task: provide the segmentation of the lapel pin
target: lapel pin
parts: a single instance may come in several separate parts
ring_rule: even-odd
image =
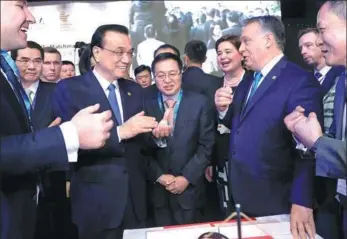
[[[278,77],[274,76],[273,75],[272,80],[276,80],[276,78]]]
[[[129,92],[127,92],[128,96],[131,96],[131,93]]]

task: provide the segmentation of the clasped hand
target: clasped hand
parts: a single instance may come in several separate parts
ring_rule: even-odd
[[[189,184],[188,180],[184,177],[182,176],[178,176],[176,177],[172,175],[168,174],[163,174],[158,180],[159,183],[166,188],[166,190],[174,194],[180,194],[187,188]]]
[[[309,149],[312,147],[319,137],[323,135],[322,129],[315,113],[311,112],[307,118],[304,114],[305,110],[302,106],[297,106],[295,110],[291,113],[285,117],[284,122],[287,128],[294,134],[297,139]]]
[[[233,101],[233,92],[232,88],[228,87],[223,87],[219,89],[218,89],[215,94],[215,104],[218,110],[221,112],[225,111]]]

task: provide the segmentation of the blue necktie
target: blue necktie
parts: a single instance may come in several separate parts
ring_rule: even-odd
[[[249,97],[248,101],[249,100],[250,100],[255,93],[259,85],[260,81],[263,76],[261,72],[255,72],[254,74],[254,78],[251,90]]]
[[[319,81],[322,76],[322,74],[321,73],[317,71],[318,72],[314,73],[314,77]]]
[[[12,69],[18,69],[14,66],[15,64],[12,59],[13,58],[10,58],[9,54],[2,51],[0,55],[0,66],[3,70],[7,77],[7,81],[9,82],[13,89],[20,103],[24,108],[24,109],[27,114],[29,121],[29,125],[31,126],[30,120],[31,114],[31,104],[29,99],[25,91],[20,82],[19,82],[14,70]],[[14,65],[11,68],[10,64]]]
[[[116,86],[114,84],[110,84],[108,88],[107,88],[109,91],[108,99],[114,114],[119,125],[123,124],[122,123],[122,120],[120,111],[117,99],[115,92]]]

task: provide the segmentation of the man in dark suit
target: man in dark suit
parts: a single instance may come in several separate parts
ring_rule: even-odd
[[[127,28],[120,25],[101,25],[93,34],[91,42],[91,49],[96,62],[94,70],[66,81],[59,82],[54,97],[54,109],[56,116],[62,117],[63,121],[67,121],[81,108],[92,103],[99,102],[102,110],[113,110],[113,117],[117,127],[113,127],[110,138],[102,149],[93,151],[81,151],[79,155],[71,181],[71,197],[72,219],[78,228],[79,237],[84,239],[91,238],[95,239],[122,238],[123,229],[143,227],[146,216],[146,202],[145,161],[141,155],[143,145],[137,135],[147,132],[151,132],[156,125],[155,118],[143,116],[142,89],[137,83],[122,78],[127,74],[127,69],[131,62],[133,51]]]
[[[313,74],[316,80],[320,83],[323,94],[324,122],[324,130],[327,134],[333,121],[334,111],[334,103],[336,84],[340,75],[344,71],[344,67],[336,66],[327,66],[323,53],[320,48],[322,42],[317,28],[306,28],[299,31],[298,36],[299,46],[303,59],[309,66],[313,68]],[[337,179],[322,177],[317,176],[315,184],[315,197],[317,205],[315,212],[315,221],[318,234],[324,238],[338,238],[340,221],[339,204],[336,198]]]
[[[205,95],[213,106],[215,91],[220,87],[221,83],[221,79],[215,76],[207,74],[202,70],[202,65],[204,61],[205,63],[207,48],[204,42],[196,40],[192,40],[186,44],[185,49],[184,63],[187,67],[182,76],[182,89],[192,91]]]
[[[44,55],[44,50],[38,43],[31,41],[27,41],[27,48],[12,50],[11,53],[12,58],[16,63],[24,90],[27,94],[32,107],[32,121],[33,125],[36,130],[47,128],[54,119],[51,98],[56,85],[57,84],[44,82],[39,79],[41,75]],[[68,219],[63,219],[67,212],[65,207],[66,203],[65,183],[66,179],[66,168],[58,169],[56,167],[54,172],[46,172],[40,171],[37,183],[37,195],[38,205],[33,205],[35,212],[37,208],[36,239],[58,236],[56,238],[65,237],[63,234],[58,235],[64,231],[61,225]],[[35,224],[35,219],[30,221]]]
[[[285,121],[287,126],[306,147],[315,155],[316,161],[316,174],[319,176],[339,179],[338,186],[338,193],[343,212],[343,225],[344,239],[347,235],[347,215],[346,180],[347,175],[346,140],[347,133],[346,126],[346,94],[346,72],[342,72],[336,85],[334,105],[334,121],[328,134],[323,135],[323,131],[318,122],[317,117],[313,111],[307,118],[303,115],[302,111],[309,112],[305,107],[299,107],[292,113],[286,117]],[[317,22],[317,26],[320,32],[323,43],[321,47],[327,65],[346,67],[346,1],[328,1],[322,5],[318,13]]]
[[[224,122],[228,125],[231,130],[229,154],[229,181],[232,195],[235,203],[240,203],[244,212],[252,216],[263,216],[290,213],[292,234],[304,238],[307,232],[312,239],[315,234],[312,209],[313,205],[314,162],[312,158],[302,159],[295,147],[294,139],[283,122],[285,116],[300,104],[322,116],[322,99],[318,82],[310,79],[310,74],[288,60],[283,55],[285,37],[283,23],[277,18],[273,16],[253,17],[247,21],[242,31],[240,51],[248,68],[255,71],[254,77],[243,80],[239,85],[233,97],[229,88],[221,88],[216,93],[216,105]]]
[[[153,135],[158,146],[153,151],[154,159],[149,162],[148,175],[153,184],[150,197],[154,207],[155,220],[157,225],[169,225],[193,223],[200,221],[200,211],[204,204],[205,197],[204,190],[204,171],[211,159],[214,142],[215,127],[214,120],[214,110],[203,95],[182,89],[181,88],[182,77],[181,79],[182,63],[176,54],[169,53],[162,53],[155,58],[152,64],[152,71],[155,76],[156,84],[159,90],[150,97],[145,100],[145,106],[146,114],[153,116],[161,123],[153,130]]]
[[[98,105],[89,107],[77,113],[70,122],[57,126],[58,122],[54,122],[51,128],[34,132],[34,127],[31,118],[31,106],[28,97],[18,79],[19,74],[14,62],[7,52],[14,49],[25,48],[27,44],[26,37],[26,32],[30,24],[34,23],[35,19],[30,12],[25,1],[1,1],[1,27],[0,84],[0,146],[1,150],[0,171],[0,238],[5,239],[13,239],[32,238],[32,229],[28,226],[33,219],[32,214],[29,210],[36,203],[34,199],[36,189],[34,173],[45,168],[67,168],[68,161],[76,157],[78,148],[91,149],[101,147],[109,136],[108,132],[114,122],[109,120],[111,116],[110,112],[99,114],[92,114],[98,109]],[[93,136],[87,138],[86,135]]]

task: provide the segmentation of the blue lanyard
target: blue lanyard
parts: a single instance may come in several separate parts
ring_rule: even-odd
[[[177,116],[177,114],[182,97],[183,93],[183,92],[184,91],[180,90],[176,103],[174,107],[174,113],[173,117],[174,123],[175,124]],[[158,96],[158,103],[161,110],[163,112],[165,111],[164,107],[162,94],[159,91]]]

